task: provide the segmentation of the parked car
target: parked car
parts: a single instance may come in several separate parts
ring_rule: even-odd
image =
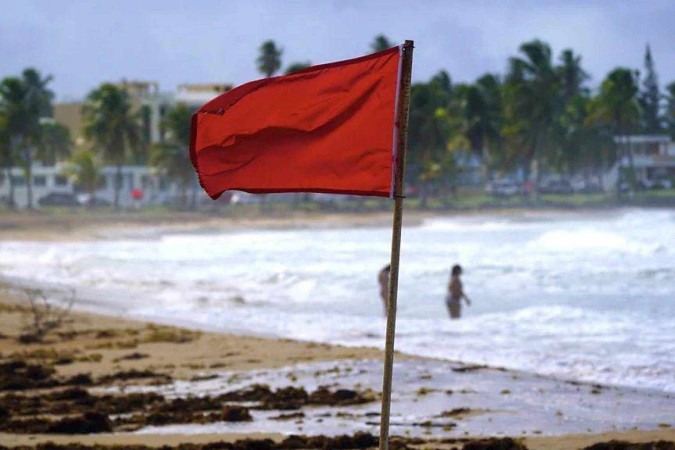
[[[38,204],[43,207],[56,206],[81,206],[74,194],[65,192],[52,192],[38,199]]]
[[[603,188],[599,183],[591,181],[592,182],[584,183],[574,189],[578,193],[587,194],[596,193],[600,193],[604,192]]]
[[[263,197],[262,196],[249,193],[241,191],[236,191],[232,193],[231,200],[231,204],[257,204],[261,203]]]
[[[508,197],[516,195],[521,195],[526,193],[525,186],[521,183],[509,180],[498,180],[490,182],[486,185],[485,192],[498,197]]]
[[[80,205],[92,207],[102,207],[111,206],[112,203],[104,198],[86,193],[85,194],[81,194],[76,197]]]
[[[570,181],[566,180],[550,180],[541,183],[538,188],[539,193],[546,194],[573,194],[574,190]]]
[[[673,186],[670,180],[666,178],[662,178],[648,179],[647,178],[639,180],[638,184],[644,189],[669,189]]]

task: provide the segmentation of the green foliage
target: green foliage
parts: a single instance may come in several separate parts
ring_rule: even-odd
[[[155,144],[150,149],[149,164],[160,173],[177,182],[180,186],[182,203],[187,206],[187,189],[195,184],[195,174],[189,157],[190,127],[192,111],[184,105],[179,105],[167,112],[163,125],[167,131],[167,141]]]
[[[667,96],[667,101],[665,119],[667,128],[672,139],[675,139],[675,81],[666,86]]]
[[[302,70],[311,66],[311,64],[308,60],[307,62],[295,62],[290,64],[286,69],[284,73],[287,75]]]
[[[562,108],[560,91],[561,83],[552,60],[552,52],[549,45],[537,39],[523,44],[518,48],[522,56],[510,58],[505,90],[506,114],[505,120],[512,122],[514,134],[509,142],[512,146],[524,148],[522,154],[522,168],[526,171],[534,170],[538,179],[542,175],[545,163],[549,157],[554,146],[552,133],[554,121]]]
[[[448,74],[443,72],[434,77],[429,83],[417,83],[412,86],[411,93],[409,125],[409,174],[417,181],[421,182],[422,194],[426,195],[425,182],[440,179],[440,173],[434,168],[446,158],[447,146],[450,136],[450,126],[446,109],[450,103],[452,91],[452,87]]]
[[[93,192],[101,186],[103,179],[101,172],[101,167],[94,152],[90,150],[84,150],[74,154],[70,160],[71,164],[65,169],[65,175],[71,178],[72,182],[79,188],[93,196]]]
[[[639,123],[640,113],[640,108],[637,95],[638,94],[637,75],[634,71],[626,68],[617,68],[610,72],[601,85],[600,92],[596,100],[597,104],[596,113],[598,119],[603,120],[612,126],[615,134],[627,134],[635,132]]]
[[[166,136],[167,140],[183,146],[187,149],[190,143],[191,129],[191,117],[194,111],[183,104],[178,104],[166,113],[163,123],[163,128],[167,131]]]
[[[126,91],[112,84],[106,83],[88,94],[86,103],[83,109],[85,120],[84,132],[106,160],[114,164],[124,164],[130,156],[132,151],[137,149],[140,142],[140,128],[138,118],[131,111],[131,106]]]
[[[272,40],[266,40],[261,46],[259,50],[259,55],[256,61],[258,70],[267,77],[273,76],[281,67],[281,57],[283,50],[277,47],[276,43]]]
[[[642,84],[642,89],[639,95],[639,100],[642,111],[642,129],[645,133],[656,134],[663,130],[660,109],[661,96],[657,77],[649,45],[647,45],[645,53],[644,63],[645,67],[645,77]]]
[[[126,91],[112,84],[105,83],[88,94],[86,103],[83,109],[85,121],[84,133],[105,160],[117,166],[114,205],[118,209],[121,184],[121,166],[127,162],[132,157],[134,152],[141,151],[142,137],[139,115],[131,111],[131,106]]]
[[[11,159],[10,135],[8,125],[8,116],[4,111],[0,109],[0,164],[3,169],[7,168]]]
[[[581,55],[575,55],[572,49],[564,49],[560,57],[560,65],[555,69],[560,80],[563,98],[567,102],[575,97],[586,93],[583,83],[589,79],[588,73],[581,67]]]
[[[389,48],[393,47],[397,44],[392,43],[384,34],[378,34],[374,39],[370,46],[372,52],[374,53],[385,50]]]
[[[69,128],[61,124],[54,122],[41,123],[41,138],[38,147],[38,157],[42,160],[45,165],[54,165],[57,161],[62,160],[70,156],[73,145]]]
[[[32,208],[32,165],[37,150],[43,145],[45,129],[42,125],[43,119],[49,119],[52,114],[52,104],[54,93],[46,87],[52,80],[51,76],[43,77],[35,68],[27,68],[22,73],[21,77],[8,77],[0,82],[0,110],[4,116],[2,137],[3,165],[8,172],[17,164],[23,168],[25,176],[28,181],[26,185],[28,201],[28,207]],[[10,206],[14,206],[14,189],[10,176]]]

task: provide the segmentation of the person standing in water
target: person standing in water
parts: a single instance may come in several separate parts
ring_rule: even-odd
[[[381,270],[378,274],[378,279],[380,296],[383,304],[384,313],[386,317],[388,306],[389,285],[390,271],[390,266],[389,264],[384,267]]]
[[[472,303],[463,290],[463,286],[460,277],[462,273],[462,269],[461,266],[456,264],[452,267],[450,280],[448,286],[448,292],[446,296],[446,305],[451,319],[457,319],[461,317],[461,301],[463,298],[468,306]]]

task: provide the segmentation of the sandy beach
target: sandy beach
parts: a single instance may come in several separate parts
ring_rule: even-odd
[[[0,446],[30,448],[49,441],[68,449],[73,442],[82,446],[177,446],[184,443],[206,448],[376,448],[372,428],[346,427],[347,433],[334,432],[345,424],[379,422],[379,395],[376,372],[382,358],[380,350],[283,339],[270,339],[193,330],[74,311],[66,315],[60,327],[46,334],[40,342],[28,342],[25,336],[35,315],[29,308],[29,292],[5,283],[0,294]],[[451,396],[466,407],[449,408],[444,415],[413,425],[411,434],[394,435],[394,448],[491,448],[582,449],[601,442],[622,441],[636,444],[662,442],[657,446],[597,446],[593,448],[675,448],[674,423],[654,414],[651,427],[637,426],[632,429],[599,429],[600,425],[582,434],[555,430],[555,420],[538,418],[543,414],[565,416],[593,414],[592,408],[581,411],[573,403],[598,404],[617,415],[617,422],[633,413],[628,409],[640,404],[660,410],[675,400],[665,395],[562,382],[510,371],[428,360],[397,353],[396,359],[402,372],[422,371],[423,375],[407,383],[415,398],[397,400],[425,406],[436,398]],[[307,216],[276,219],[228,219],[178,214],[172,219],[131,214],[113,219],[106,215],[77,217],[36,214],[11,215],[0,220],[0,240],[67,241],[143,235],[146,230],[179,232],[243,226],[275,227],[326,226],[341,223],[367,226],[389,222],[389,214],[342,216]],[[445,372],[461,378],[462,386],[473,386],[474,392],[443,389],[448,383]],[[522,433],[504,435],[499,427],[513,431],[521,423]],[[448,432],[453,428],[468,430],[460,436],[449,437]],[[216,442],[230,442],[237,446],[205,447]],[[488,440],[491,423],[495,426],[494,440]],[[472,429],[489,430],[474,436]],[[535,401],[529,390],[539,392]],[[408,220],[419,220],[421,216],[411,215]],[[498,413],[508,407],[509,415]]]

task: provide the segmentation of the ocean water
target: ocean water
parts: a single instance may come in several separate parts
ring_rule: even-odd
[[[566,379],[675,392],[675,210],[628,209],[602,213],[534,213],[437,217],[403,229],[396,345],[397,350],[436,358],[517,369]],[[78,242],[0,242],[0,275],[15,281],[77,291],[79,308],[212,330],[300,339],[352,345],[384,346],[385,323],[377,283],[377,273],[389,260],[391,230],[387,227],[344,227],[340,228],[244,229],[216,233],[172,234],[146,231],[137,238]],[[451,266],[462,263],[464,287],[474,304],[464,309],[462,320],[450,321],[443,302]]]

